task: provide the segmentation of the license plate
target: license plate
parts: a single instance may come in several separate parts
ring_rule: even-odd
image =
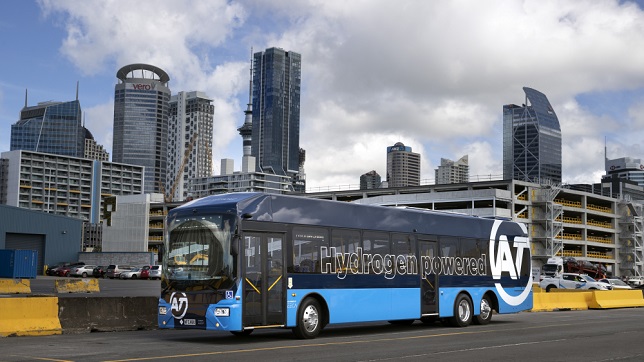
[[[184,325],[186,325],[195,326],[196,324],[196,320],[194,319],[184,319],[183,322],[184,320]]]

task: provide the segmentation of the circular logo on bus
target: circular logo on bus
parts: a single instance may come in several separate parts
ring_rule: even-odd
[[[489,251],[492,277],[495,281],[495,287],[499,296],[508,304],[512,306],[517,306],[523,303],[529,295],[531,290],[531,279],[528,274],[527,280],[527,284],[521,293],[515,296],[507,293],[500,282],[502,276],[508,276],[513,280],[520,279],[525,262],[529,269],[531,263],[529,251],[530,250],[529,239],[525,236],[516,236],[518,230],[523,235],[527,235],[527,229],[524,224],[519,224],[495,220],[490,236]],[[512,240],[509,240],[508,235],[513,235]]]
[[[182,319],[185,315],[188,309],[188,299],[185,293],[181,292],[173,292],[170,298],[171,312],[173,316],[177,319]]]

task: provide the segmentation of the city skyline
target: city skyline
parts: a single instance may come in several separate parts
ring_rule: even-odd
[[[307,189],[358,184],[359,176],[371,170],[386,174],[386,147],[400,141],[422,155],[421,180],[431,179],[442,158],[455,159],[469,153],[470,175],[502,175],[502,105],[523,103],[522,86],[537,89],[547,95],[560,120],[562,135],[563,183],[596,183],[604,172],[604,143],[608,148],[608,158],[643,158],[640,141],[644,122],[644,68],[639,60],[644,32],[638,25],[644,18],[641,4],[629,1],[581,1],[572,3],[552,1],[487,2],[483,4],[407,2],[407,6],[385,2],[350,3],[337,1],[290,4],[247,1],[216,1],[185,3],[154,1],[158,16],[152,23],[143,16],[151,5],[145,1],[125,5],[118,2],[65,2],[8,0],[0,17],[0,35],[9,53],[1,60],[4,71],[0,80],[0,152],[9,151],[10,126],[18,121],[26,88],[29,92],[29,107],[48,100],[66,102],[75,98],[77,80],[86,126],[111,155],[115,72],[126,64],[143,63],[156,65],[169,73],[171,92],[198,90],[211,96],[215,107],[213,138],[213,173],[219,174],[219,159],[231,158],[241,165],[242,140],[237,131],[244,121],[243,112],[248,102],[248,51],[277,47],[303,54],[300,147],[307,150]]]

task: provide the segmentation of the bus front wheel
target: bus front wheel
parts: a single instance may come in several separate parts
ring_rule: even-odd
[[[322,328],[322,311],[319,302],[313,298],[306,298],[302,303],[298,313],[297,326],[292,329],[297,338],[304,339],[311,339],[318,336]]]
[[[454,305],[454,316],[450,320],[450,324],[455,327],[466,327],[471,323],[472,319],[472,312],[473,310],[471,298],[465,294],[459,294]]]

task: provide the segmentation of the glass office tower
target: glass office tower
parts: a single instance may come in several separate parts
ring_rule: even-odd
[[[158,67],[146,64],[132,64],[123,67],[117,71],[118,83],[115,87],[114,111],[113,150],[113,162],[144,166],[144,193],[163,193],[167,163],[168,117],[168,105],[171,93],[168,87],[169,77],[167,73]]]
[[[562,182],[562,141],[560,125],[557,117],[550,103],[544,93],[524,86],[525,98],[525,104],[518,106],[513,104],[503,105],[503,167],[504,179],[512,179],[538,183],[551,182],[557,184]]]
[[[257,171],[267,173],[295,176],[299,173],[300,149],[299,144],[300,124],[301,55],[294,52],[288,52],[278,48],[270,48],[262,52],[256,52],[253,56],[252,110],[252,133],[251,152],[257,161]]]
[[[81,108],[78,100],[68,102],[42,102],[35,106],[25,106],[20,113],[20,120],[11,127],[10,150],[23,150],[54,154],[75,157],[84,157],[85,129],[82,124]]]

